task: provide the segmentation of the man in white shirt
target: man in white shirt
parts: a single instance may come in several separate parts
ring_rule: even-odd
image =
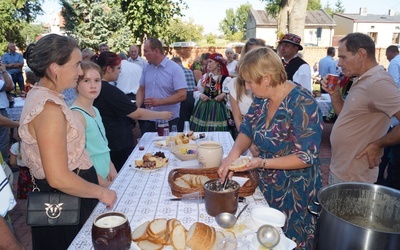
[[[303,50],[301,43],[300,45],[301,39],[297,34],[286,33],[278,43],[280,44],[280,52],[283,58],[282,61],[285,67],[287,73],[288,79],[302,86],[312,92],[311,67],[304,60],[297,56],[299,50]]]
[[[132,100],[136,100],[136,94],[138,90],[139,86],[139,81],[141,77],[142,73],[142,68],[138,65],[137,64],[128,62],[126,55],[124,53],[120,53],[119,56],[122,59],[121,64],[121,71],[118,77],[116,87],[120,89],[122,91]]]
[[[135,45],[131,45],[130,47],[129,54],[130,57],[129,57],[128,61],[134,63],[138,65],[143,69],[147,64],[147,61],[139,55],[139,47]]]

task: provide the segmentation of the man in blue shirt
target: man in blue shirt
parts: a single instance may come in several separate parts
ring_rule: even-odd
[[[183,66],[181,58],[177,57],[174,57],[170,59],[175,62],[179,65],[180,65],[184,72],[187,84],[187,91],[186,100],[181,102],[180,113],[180,117],[177,129],[179,130],[177,131],[183,131],[184,127],[184,123],[185,121],[189,121],[193,111],[195,101],[193,96],[193,92],[196,86],[196,83],[193,71]]]
[[[319,61],[319,73],[321,77],[322,78],[323,78],[328,74],[337,74],[336,64],[333,58],[334,58],[335,54],[335,48],[333,47],[328,47],[327,52],[327,56],[323,58]]]
[[[150,38],[144,42],[144,55],[147,59],[148,63],[143,70],[140,81],[139,80],[140,86],[137,92],[136,99],[137,108],[144,104],[146,108],[155,111],[169,111],[173,113],[173,117],[169,122],[169,126],[171,130],[172,125],[178,125],[180,109],[180,102],[186,100],[187,83],[182,68],[178,65],[167,58],[164,54],[164,50],[161,42],[156,38]],[[142,134],[146,132],[156,132],[156,125],[155,121],[145,121],[139,123]]]
[[[12,79],[14,83],[18,83],[19,88],[22,93],[24,90],[24,80],[22,72],[22,67],[23,69],[24,62],[22,54],[16,52],[16,47],[15,43],[11,42],[8,45],[8,52],[4,54],[2,58],[2,62],[6,67],[7,72],[12,76]]]

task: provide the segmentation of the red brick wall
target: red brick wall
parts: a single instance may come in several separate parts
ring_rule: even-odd
[[[196,47],[194,48],[170,48],[168,52],[168,57],[176,56],[181,57],[184,65],[191,63],[198,57],[203,53],[209,52],[210,53],[216,53],[214,52],[220,53],[225,56],[226,47]],[[303,59],[308,62],[310,66],[313,66],[315,62],[319,62],[320,59],[326,56],[327,47],[304,47],[304,50],[300,51],[303,55]],[[387,48],[376,48],[376,56],[378,63],[382,65],[387,68],[389,63],[386,58],[385,52]],[[242,48],[234,48],[235,52],[240,54]],[[337,59],[337,56],[334,58]]]

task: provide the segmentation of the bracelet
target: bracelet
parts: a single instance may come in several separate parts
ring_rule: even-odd
[[[266,168],[267,164],[267,159],[263,159],[262,163],[262,167],[265,168]]]

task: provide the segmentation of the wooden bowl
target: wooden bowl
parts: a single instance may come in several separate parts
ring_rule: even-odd
[[[185,161],[197,159],[198,156],[197,151],[197,145],[195,144],[181,144],[171,147],[171,153],[180,160],[183,161]],[[197,152],[193,154],[186,154],[181,151],[186,150],[194,150]]]
[[[183,194],[187,194],[195,192],[200,192],[201,196],[204,196],[204,191],[203,187],[195,188],[183,188],[179,186],[175,183],[175,180],[185,174],[204,175],[211,179],[215,179],[219,178],[217,172],[217,168],[190,169],[181,168],[177,168],[170,171],[168,178],[168,182],[171,188],[172,194],[177,197],[182,197]],[[249,171],[241,172],[235,172],[233,176],[245,177],[250,178],[243,186],[239,188],[239,197],[243,197],[250,196],[254,193],[256,188],[258,185],[258,180],[257,173],[253,170]]]

